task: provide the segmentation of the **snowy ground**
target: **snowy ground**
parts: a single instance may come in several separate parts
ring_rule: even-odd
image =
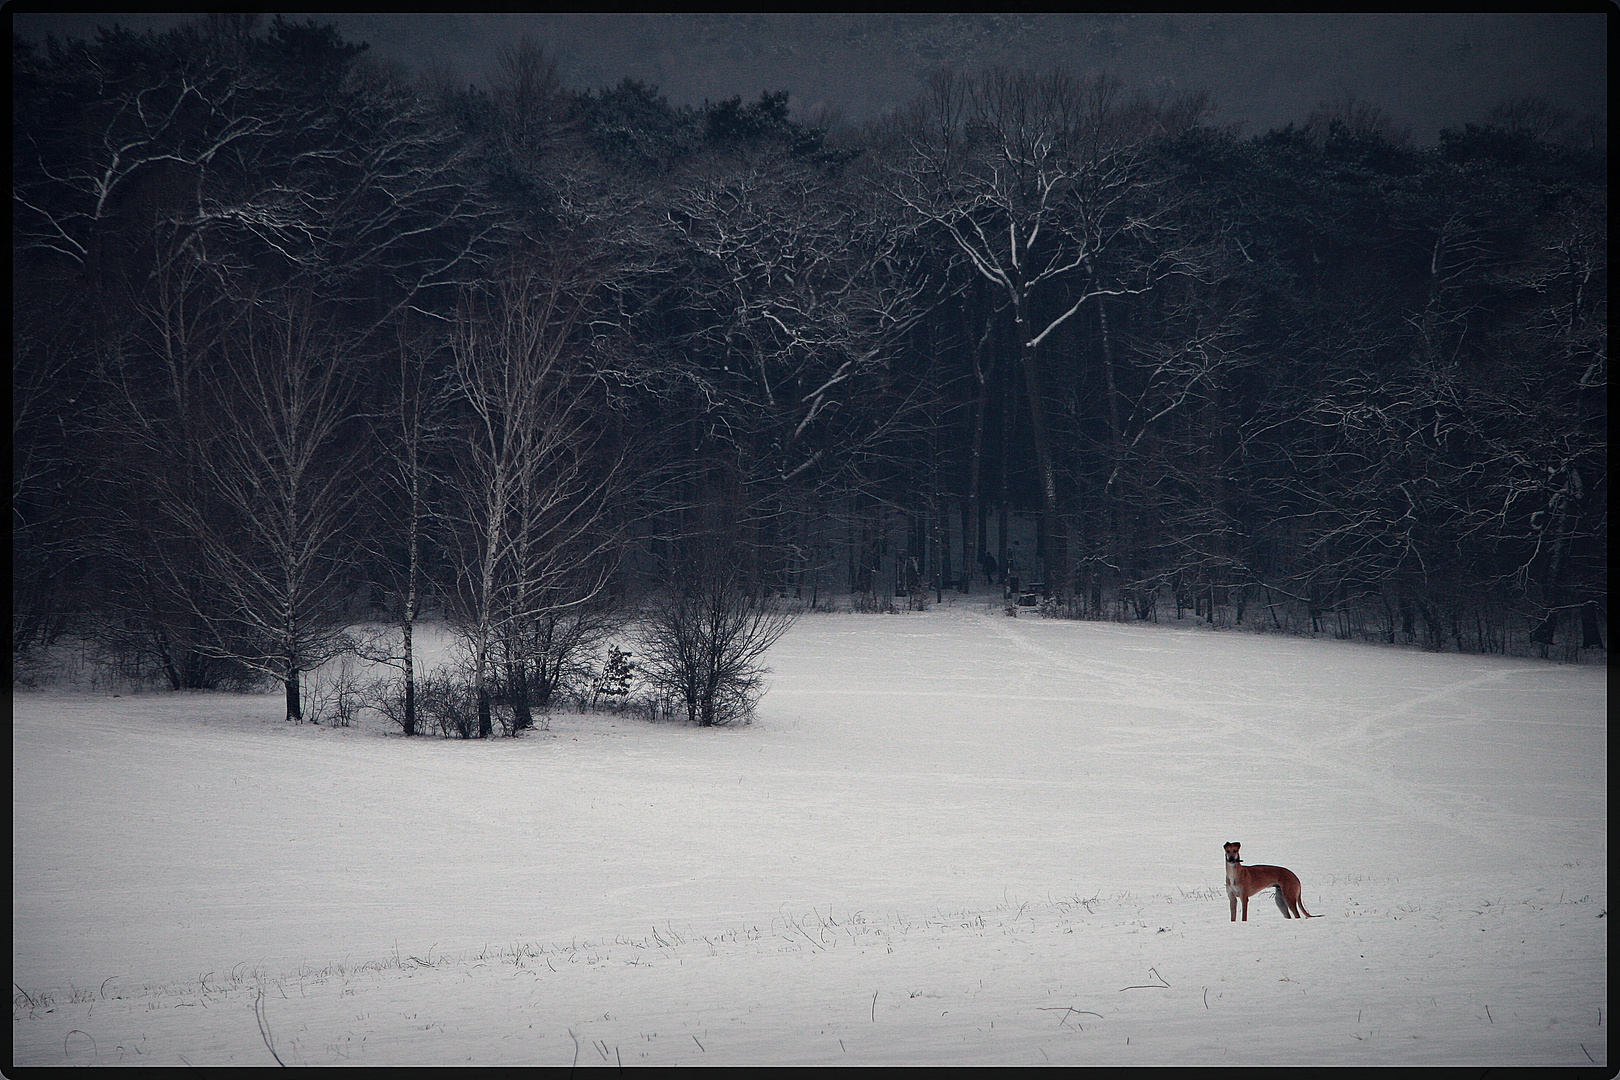
[[[1607,669],[1201,630],[1016,618],[966,603],[923,614],[806,617],[771,653],[772,687],[753,726],[710,730],[624,718],[558,715],[547,732],[479,744],[281,723],[277,695],[13,693],[13,1064],[242,1065],[998,1064],[1587,1066],[1607,1064]],[[1237,839],[1249,861],[1291,866],[1317,919],[1286,922],[1263,896],[1246,924],[1229,923],[1220,845]]]

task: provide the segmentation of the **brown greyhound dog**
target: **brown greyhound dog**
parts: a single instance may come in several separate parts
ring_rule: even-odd
[[[1275,901],[1285,918],[1315,918],[1303,906],[1301,897],[1302,887],[1299,878],[1287,868],[1267,865],[1244,866],[1240,856],[1240,842],[1228,842],[1224,846],[1226,862],[1226,885],[1231,911],[1231,921],[1238,921],[1238,905],[1241,898],[1244,922],[1248,919],[1249,898],[1269,887],[1276,887]]]

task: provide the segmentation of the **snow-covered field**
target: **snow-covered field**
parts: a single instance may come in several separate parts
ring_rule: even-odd
[[[775,672],[755,725],[708,730],[620,717],[556,715],[548,731],[491,743],[406,739],[377,727],[287,726],[278,696],[17,691],[13,696],[13,1064],[242,1065],[1000,1064],[1593,1066],[1607,1064],[1607,669],[1192,629],[1007,618],[979,602],[899,616],[806,616],[767,658]],[[1248,860],[1292,867],[1316,920],[1285,921],[1265,896],[1238,925],[1227,918],[1221,843],[1238,839]]]

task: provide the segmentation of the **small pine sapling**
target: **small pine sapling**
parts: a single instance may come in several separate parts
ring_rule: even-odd
[[[610,645],[605,661],[593,684],[591,707],[595,708],[602,697],[617,698],[621,705],[630,693],[630,684],[636,670],[631,653]]]

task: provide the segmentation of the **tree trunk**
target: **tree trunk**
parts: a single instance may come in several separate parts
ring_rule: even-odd
[[[183,683],[181,675],[173,659],[165,637],[160,630],[152,629],[154,644],[162,666],[173,690],[177,691],[183,688]]]
[[[474,690],[478,720],[477,737],[481,739],[492,738],[491,706],[487,683],[487,668],[489,661],[487,639],[486,633],[480,627],[480,637],[476,644],[474,655]]]
[[[520,656],[507,664],[507,678],[508,692],[514,716],[513,723],[513,733],[533,727],[533,719],[529,696],[526,659]]]
[[[403,643],[404,716],[404,735],[413,737],[416,733],[416,692],[413,653],[413,622],[407,615],[402,627]]]
[[[286,721],[294,723],[301,723],[303,718],[301,706],[300,683],[300,674],[291,657],[289,657],[289,670],[284,679],[286,710]]]
[[[492,739],[492,713],[490,696],[484,680],[480,677],[477,692],[478,732],[478,739]]]
[[[930,437],[930,482],[931,496],[927,510],[927,527],[930,533],[927,543],[933,561],[924,563],[932,568],[936,595],[935,603],[942,603],[946,577],[950,563],[948,501],[942,485],[938,443],[938,429]]]
[[[998,479],[998,576],[997,584],[1005,584],[1009,570],[1008,563],[1009,522],[1008,493],[1012,428],[1015,417],[1015,399],[1008,387],[1002,386],[1001,391],[1002,418],[1001,431],[1001,448]]]
[[[419,429],[412,433],[408,450],[410,457],[409,466],[410,506],[407,526],[408,536],[406,596],[401,621],[403,652],[404,706],[404,734],[408,737],[415,735],[417,727],[413,643],[414,621],[417,611],[417,600],[419,565],[419,523],[421,511],[421,472],[417,443],[420,433]]]
[[[1598,617],[1599,613],[1597,602],[1588,599],[1581,608],[1582,631],[1582,643],[1581,648],[1604,648]]]
[[[1133,563],[1137,555],[1135,537],[1130,534],[1129,518],[1124,502],[1123,485],[1118,482],[1125,467],[1125,453],[1114,359],[1104,297],[1097,299],[1100,343],[1107,399],[1107,414],[1113,460],[1104,496],[1108,502],[1109,562],[1118,567],[1126,567]],[[1097,584],[1097,605],[1100,609],[1100,583]]]
[[[1031,434],[1041,490],[1042,508],[1037,530],[1037,544],[1041,557],[1042,575],[1049,590],[1055,585],[1062,562],[1061,539],[1057,529],[1058,515],[1058,492],[1035,348],[1024,347],[1022,356],[1026,391],[1030,406]]]
[[[963,570],[962,583],[964,593],[968,590],[974,571],[974,564],[981,561],[985,552],[985,531],[980,509],[980,490],[982,483],[982,463],[983,439],[987,399],[986,380],[980,378],[975,403],[966,493],[963,505],[962,526]]]
[[[290,722],[301,723],[303,719],[301,702],[297,642],[295,631],[296,624],[290,605],[283,613],[285,632],[284,643],[286,707],[286,720]]]

